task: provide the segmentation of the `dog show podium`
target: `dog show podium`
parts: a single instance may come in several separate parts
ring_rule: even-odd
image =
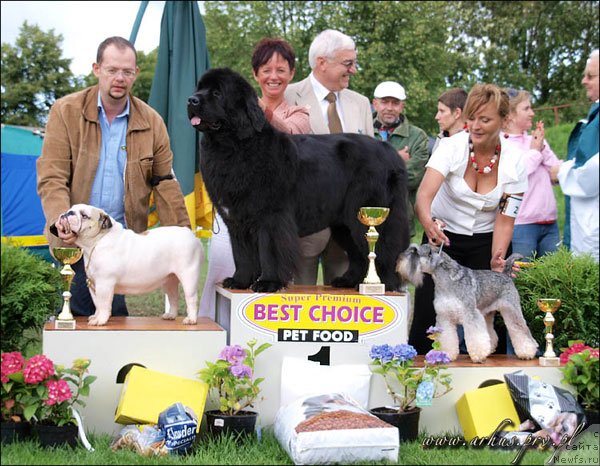
[[[137,365],[176,376],[197,380],[197,372],[205,367],[205,361],[215,361],[224,346],[237,344],[245,348],[247,341],[255,337],[259,345],[266,342],[273,345],[256,359],[255,376],[265,378],[260,386],[262,395],[254,408],[259,414],[258,422],[261,427],[271,427],[281,403],[282,367],[285,357],[319,362],[322,366],[367,365],[372,361],[369,356],[370,346],[385,344],[395,345],[407,342],[411,300],[409,293],[388,292],[383,295],[362,295],[353,290],[319,286],[292,286],[275,293],[255,293],[248,290],[231,290],[218,286],[216,292],[215,316],[199,318],[197,325],[183,325],[181,316],[174,321],[163,320],[159,317],[112,317],[106,326],[87,326],[87,318],[77,317],[76,330],[57,330],[51,321],[43,329],[43,352],[56,363],[69,367],[76,358],[88,358],[92,361],[88,372],[98,378],[90,387],[90,396],[82,398],[86,405],[81,411],[86,431],[115,435],[124,426],[113,422],[123,387],[121,378],[129,365]],[[557,367],[540,367],[537,358],[526,362],[513,356],[491,355],[484,364],[472,363],[466,354],[448,366],[452,377],[452,390],[422,410],[419,424],[421,430],[433,436],[449,432],[462,433],[455,405],[464,393],[478,388],[481,383],[492,379],[503,381],[504,374],[522,370],[528,375],[552,385],[561,386],[562,373]],[[392,404],[381,375],[372,374],[369,383],[368,408]],[[423,356],[417,356],[415,366],[423,365]],[[205,409],[215,408],[209,396]]]
[[[90,387],[90,396],[81,398],[86,404],[85,408],[78,407],[83,417],[85,429],[89,432],[117,434],[123,426],[114,422],[115,414],[121,396],[123,372],[130,365],[140,365],[150,369],[172,375],[198,380],[196,373],[205,366],[205,360],[214,361],[226,343],[226,331],[211,320],[199,317],[197,325],[183,325],[181,315],[175,320],[164,320],[158,317],[111,317],[105,326],[87,326],[87,317],[76,317],[76,330],[57,330],[52,322],[47,323],[43,330],[43,351],[54,363],[70,367],[75,359],[81,358],[90,359],[89,374],[98,376]],[[200,418],[203,413],[196,413]]]

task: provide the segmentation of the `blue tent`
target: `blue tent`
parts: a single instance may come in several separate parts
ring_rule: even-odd
[[[40,199],[37,193],[36,170],[36,161],[41,153],[43,141],[43,134],[40,129],[6,125],[1,126],[1,230],[2,242],[10,241],[21,246],[29,247],[31,251],[50,259],[47,242],[43,234],[45,220]]]

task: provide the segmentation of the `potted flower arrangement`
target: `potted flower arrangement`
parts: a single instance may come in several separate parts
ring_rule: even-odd
[[[577,399],[584,409],[589,425],[598,423],[600,401],[599,390],[599,349],[587,346],[580,340],[569,341],[569,347],[562,350],[560,357],[561,366],[560,369],[563,374],[562,383],[566,383],[574,387],[577,395]]]
[[[25,361],[21,353],[16,351],[12,352],[1,353],[1,364],[0,371],[1,385],[0,390],[1,404],[0,408],[2,443],[11,443],[15,441],[26,439],[29,435],[30,427],[30,423],[25,420],[23,411],[24,409],[21,399],[27,389],[25,385],[18,375],[14,375],[22,371]]]
[[[378,407],[370,410],[372,414],[389,423],[399,428],[400,440],[414,441],[418,434],[418,424],[421,407],[431,404],[431,400],[447,393],[451,390],[451,376],[446,370],[450,359],[447,353],[440,350],[440,344],[437,340],[442,330],[436,327],[430,327],[427,331],[429,338],[433,340],[432,349],[425,356],[423,368],[414,366],[417,353],[413,346],[408,344],[401,344],[393,346],[386,344],[373,346],[370,351],[372,372],[383,376],[387,392],[392,398],[393,406]]]
[[[90,386],[97,376],[87,375],[90,359],[76,359],[71,368],[55,365],[46,355],[40,354],[22,362],[21,367],[17,370],[19,358],[15,356],[11,357],[12,363],[7,375],[8,383],[4,383],[5,378],[3,373],[3,398],[5,386],[14,403],[12,407],[22,413],[23,418],[28,421],[33,421],[33,429],[37,432],[38,438],[43,446],[53,446],[66,444],[75,445],[78,431],[77,424],[73,415],[73,410],[76,405],[86,406],[81,397],[89,395]]]
[[[210,394],[217,396],[219,409],[206,411],[209,432],[216,434],[223,432],[244,433],[253,433],[258,413],[246,409],[252,408],[260,393],[259,385],[265,378],[255,378],[255,361],[257,356],[272,345],[268,342],[256,347],[258,341],[252,338],[247,344],[247,350],[238,345],[226,346],[220,353],[216,362],[206,361],[206,367],[198,372],[199,378],[209,385]]]

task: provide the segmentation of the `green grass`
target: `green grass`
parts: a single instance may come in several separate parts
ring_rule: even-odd
[[[251,464],[267,465],[276,464],[293,464],[285,451],[279,445],[271,431],[265,431],[261,440],[249,439],[238,442],[227,436],[215,440],[201,435],[190,454],[182,457],[175,456],[147,458],[129,450],[118,450],[114,452],[110,449],[111,438],[107,435],[91,436],[90,441],[96,452],[89,452],[82,447],[74,449],[64,448],[44,449],[32,441],[2,446],[1,460],[2,464],[84,464],[92,465],[115,464],[237,464]],[[393,464],[453,465],[488,464],[509,465],[517,455],[518,450],[506,450],[489,447],[476,448],[466,447],[422,448],[422,436],[417,442],[401,443],[398,462]],[[519,464],[543,465],[553,452],[549,451],[528,450]],[[390,464],[384,462],[360,464]]]

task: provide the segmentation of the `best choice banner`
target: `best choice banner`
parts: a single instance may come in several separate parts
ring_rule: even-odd
[[[395,303],[385,296],[346,295],[334,294],[267,294],[256,297],[252,296],[241,302],[237,309],[237,316],[243,324],[261,333],[269,335],[276,341],[285,342],[360,343],[367,339],[373,338],[392,330],[402,322],[403,315]]]

